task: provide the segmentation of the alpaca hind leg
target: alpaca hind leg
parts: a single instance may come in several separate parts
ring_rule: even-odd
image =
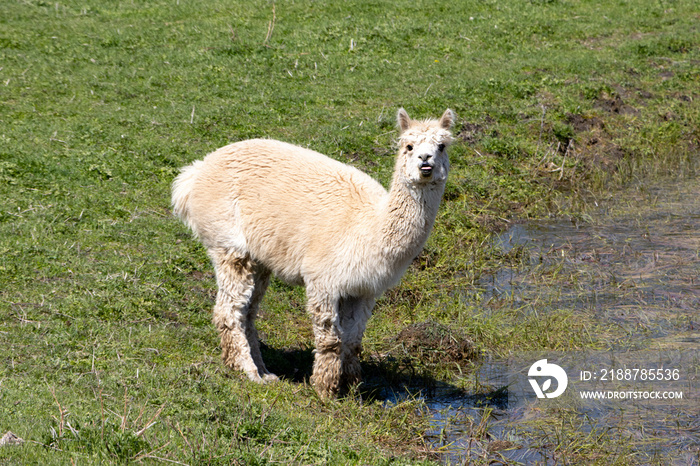
[[[259,339],[255,324],[260,304],[270,281],[270,271],[261,266],[257,266],[254,275],[254,281],[255,285],[249,306],[249,311],[247,315],[248,321],[247,328],[250,333],[247,337],[251,350],[251,355],[256,366],[260,374],[264,381],[275,381],[279,379],[276,375],[268,371],[264,363],[260,350]]]
[[[341,337],[338,322],[338,305],[337,300],[314,293],[312,289],[307,287],[308,310],[312,318],[315,341],[315,354],[311,382],[319,396],[324,399],[332,398],[338,395],[341,387],[342,363],[340,355],[341,345]]]
[[[255,294],[256,287],[255,280],[255,267],[250,258],[235,251],[221,248],[210,252],[215,269],[218,287],[218,291],[213,314],[213,320],[221,337],[222,357],[225,364],[234,369],[244,371],[251,380],[262,383],[264,375],[268,374],[266,367],[257,365],[262,363],[262,359],[259,355],[259,344],[254,326],[254,316],[251,316],[251,303]],[[263,295],[264,289],[258,294]]]

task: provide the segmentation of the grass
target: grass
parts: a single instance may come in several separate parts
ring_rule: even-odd
[[[484,354],[503,355],[514,349],[570,349],[600,347],[618,330],[562,308],[539,320],[505,303],[487,306],[473,285],[486,273],[519,260],[517,253],[499,254],[488,239],[511,220],[564,214],[579,215],[592,194],[637,178],[692,174],[699,145],[700,49],[697,43],[700,8],[691,0],[646,0],[600,4],[559,0],[476,1],[310,2],[65,1],[7,0],[0,16],[0,343],[0,433],[11,430],[26,440],[22,447],[0,447],[0,463],[171,462],[186,463],[411,464],[434,460],[421,435],[427,429],[417,401],[390,406],[350,399],[322,404],[303,380],[313,339],[303,306],[303,291],[274,281],[258,327],[280,371],[303,381],[259,387],[222,368],[210,313],[216,286],[204,250],[169,213],[169,186],[180,167],[229,142],[252,137],[270,137],[308,146],[365,170],[387,185],[393,167],[394,113],[402,105],[414,116],[437,116],[448,106],[459,114],[458,142],[451,151],[453,169],[436,227],[424,252],[398,287],[379,301],[366,336],[367,355],[381,354],[405,325],[432,320],[461,327]]]

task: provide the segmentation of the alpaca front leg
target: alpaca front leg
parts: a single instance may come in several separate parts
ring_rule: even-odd
[[[342,333],[341,358],[342,366],[342,384],[348,387],[356,386],[362,381],[359,357],[362,351],[362,340],[366,325],[375,303],[374,298],[362,298],[348,297],[340,300],[339,307],[340,325]]]
[[[317,298],[307,288],[308,307],[312,320],[315,339],[315,354],[311,382],[319,396],[324,399],[336,397],[340,393],[342,371],[341,348],[341,337],[338,325],[337,301],[326,298]]]
[[[250,380],[258,382],[277,379],[266,369],[260,354],[258,337],[254,322],[258,304],[267,285],[267,277],[260,277],[250,259],[229,251],[215,251],[211,253],[215,268],[219,288],[213,314],[213,320],[221,337],[222,357],[224,363],[231,368],[244,371]],[[256,284],[256,278],[262,279]]]

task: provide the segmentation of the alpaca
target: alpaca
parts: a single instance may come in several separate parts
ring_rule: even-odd
[[[394,173],[389,193],[371,177],[356,169],[312,150],[273,140],[259,139],[242,141],[225,146],[184,168],[173,183],[172,203],[174,211],[204,244],[214,266],[218,288],[212,319],[220,334],[223,360],[227,366],[244,371],[251,380],[261,382],[276,380],[276,376],[268,371],[262,359],[255,323],[256,314],[272,273],[282,280],[306,288],[307,308],[312,320],[316,346],[311,383],[322,398],[334,397],[361,380],[359,357],[362,337],[376,299],[387,289],[397,283],[414,258],[419,254],[432,228],[445,187],[449,166],[446,148],[452,141],[451,130],[456,116],[447,109],[439,120],[412,120],[403,108],[396,114],[400,137]]]

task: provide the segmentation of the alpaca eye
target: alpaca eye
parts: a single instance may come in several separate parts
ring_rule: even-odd
[[[445,147],[445,144],[439,144],[438,148],[440,152],[444,151]]]
[[[406,147],[406,148],[408,151],[412,151],[413,149],[413,145],[409,144]]]

